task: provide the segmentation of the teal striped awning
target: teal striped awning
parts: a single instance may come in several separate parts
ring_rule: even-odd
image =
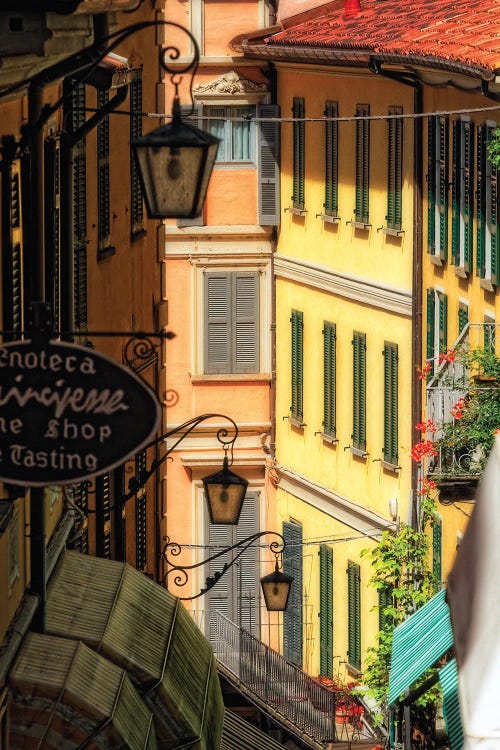
[[[459,704],[458,679],[458,670],[456,661],[453,657],[443,668],[439,670],[439,677],[442,689],[443,697],[443,706],[445,722],[451,750],[462,750],[464,741],[464,737]]]
[[[403,692],[407,689],[453,645],[453,638],[449,608],[445,598],[447,590],[443,589],[394,630],[393,638],[389,687],[389,704],[396,702]]]

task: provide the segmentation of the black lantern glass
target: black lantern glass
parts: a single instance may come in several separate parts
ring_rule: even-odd
[[[227,456],[225,456],[222,470],[202,479],[211,523],[216,524],[237,525],[248,485],[248,481],[232,472],[229,468]]]
[[[148,215],[152,218],[193,218],[201,214],[220,139],[181,120],[179,102],[177,98],[174,102],[172,122],[132,141],[131,146],[135,156],[141,178]]]
[[[260,580],[267,610],[270,611],[284,611],[286,610],[292,583],[294,578],[282,572],[278,568],[278,564],[276,561],[276,566],[274,572],[261,578]]]

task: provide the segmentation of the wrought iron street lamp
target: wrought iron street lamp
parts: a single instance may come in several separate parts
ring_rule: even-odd
[[[272,535],[278,537],[280,541],[272,541],[268,547],[275,557],[275,570],[260,579],[267,611],[282,611],[286,610],[292,583],[294,579],[281,571],[279,561],[282,561],[286,543],[284,537],[277,532],[265,530],[249,536],[233,545],[220,550],[202,561],[189,565],[179,565],[172,559],[181,554],[183,547],[177,543],[171,541],[169,537],[164,537],[165,543],[162,553],[162,557],[167,569],[163,582],[168,586],[169,577],[173,576],[171,580],[176,586],[181,587],[188,583],[190,572],[210,563],[227,554],[235,553],[229,562],[224,563],[221,569],[205,579],[205,585],[197,594],[187,597],[177,597],[183,601],[193,600],[202,596],[212,589],[217,583],[244,553],[247,549],[264,536]]]

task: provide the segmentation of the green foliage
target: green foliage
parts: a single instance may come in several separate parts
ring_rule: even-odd
[[[493,131],[492,138],[488,147],[488,157],[491,162],[498,167],[500,164],[500,128],[498,128]]]

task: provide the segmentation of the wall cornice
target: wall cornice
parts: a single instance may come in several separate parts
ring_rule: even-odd
[[[277,254],[275,254],[275,277],[286,279],[339,296],[369,305],[373,307],[409,317],[412,313],[412,294],[410,289],[402,289],[371,280],[338,272],[323,266]]]

